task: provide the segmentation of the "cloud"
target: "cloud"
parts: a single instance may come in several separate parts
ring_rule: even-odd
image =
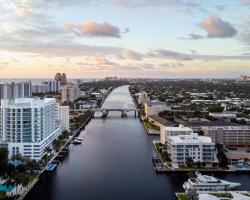
[[[181,37],[177,39],[184,40],[197,40],[205,38],[204,36],[198,34],[194,34],[192,33],[190,34],[186,37]]]
[[[126,59],[137,60],[142,60],[142,54],[138,52],[128,49],[124,49],[120,58]]]
[[[240,40],[245,44],[249,46],[250,44],[250,30],[246,30],[240,34]]]
[[[92,56],[88,56],[86,60],[92,64],[97,65],[114,65],[117,63],[114,63],[108,60],[107,58],[94,55]]]
[[[250,44],[250,28],[249,23],[250,25],[250,20],[249,16],[244,16],[246,17],[242,17],[238,24],[238,27],[240,31],[239,33],[239,37],[238,38],[240,42],[242,42],[247,50],[249,50]],[[249,4],[250,6],[250,1]]]
[[[6,2],[11,2],[11,3],[25,6],[29,8],[37,8],[37,7],[41,8],[45,7],[46,8],[50,7],[51,8],[60,8],[74,6],[109,6],[134,9],[147,8],[178,8],[182,7],[187,8],[195,8],[200,7],[200,4],[183,0],[153,0],[155,1],[149,0],[138,0],[134,1],[128,0],[102,0],[101,2],[98,0],[17,0],[19,1],[13,0],[9,0]]]
[[[178,62],[176,63],[167,63],[161,64],[158,66],[164,67],[168,67],[172,68],[173,66],[173,68],[178,67],[182,67],[183,65],[183,64]]]
[[[144,63],[140,65],[139,65],[142,69],[147,70],[155,69],[153,65],[152,64]]]
[[[75,63],[78,65],[82,67],[84,67],[85,70],[104,71],[107,70],[109,71],[118,70],[120,69],[120,65],[114,62],[111,62],[110,60],[103,56],[93,55],[86,57],[84,63],[83,61]]]
[[[209,17],[205,19],[200,23],[200,27],[206,31],[207,33],[207,37],[210,38],[229,38],[234,36],[237,34],[237,30],[233,27],[233,25],[228,22],[223,20],[220,18],[216,16],[209,16]]]
[[[215,5],[214,8],[218,11],[220,12],[226,10],[227,9],[227,5],[222,5],[224,4],[220,5]]]
[[[98,37],[111,37],[120,38],[121,36],[121,32],[119,28],[106,22],[104,23],[99,23],[91,21],[87,21],[83,23],[78,25],[72,24],[69,23],[64,25],[65,29],[68,30],[72,31],[75,35],[79,36]],[[128,30],[124,30],[127,31],[128,33]]]
[[[74,41],[75,36],[68,32],[63,29],[62,27],[54,25],[50,25],[46,26],[36,26],[29,29],[23,28],[16,29],[0,34],[0,50],[4,50],[12,52],[30,53],[48,57],[61,57],[76,56],[89,55],[94,53],[97,54],[106,55],[110,54],[114,55],[122,52],[122,48],[118,47],[107,46],[87,45]]]
[[[26,53],[37,54],[37,56],[50,57],[64,57],[68,56],[75,57],[85,55],[93,54],[93,53],[102,55],[106,55],[111,54],[113,55],[118,52],[122,50],[121,49],[117,47],[105,46],[96,46],[88,45],[73,43],[63,43],[58,42],[44,43],[45,44],[33,42],[32,44],[22,43],[14,43],[2,44],[0,48],[0,49],[12,52],[19,52]]]
[[[207,36],[202,36],[204,35],[190,33],[188,36],[189,37],[181,37],[178,39],[185,40],[196,40],[208,38],[229,38],[234,37],[237,33],[238,32],[233,26],[233,25],[228,22],[224,21],[220,18],[216,16],[210,16],[205,19],[199,24],[201,28],[207,32]]]
[[[199,54],[195,51],[191,51],[191,54],[183,53],[165,49],[157,49],[143,55],[144,57],[151,58],[170,59],[181,61],[201,60],[208,61],[227,60],[250,60],[250,56],[248,55],[231,55],[227,56],[221,55],[203,55]]]
[[[246,5],[250,5],[250,0],[241,0],[242,3]]]
[[[198,34],[189,34],[189,39],[197,40],[200,39],[204,38],[204,37]]]
[[[0,62],[0,65],[9,65],[9,63],[7,62]]]
[[[185,61],[192,60],[192,58],[188,55],[186,54],[173,51],[164,49],[157,49],[156,51],[155,49],[153,53],[149,53],[148,55],[154,57],[168,58],[169,59],[181,60]]]

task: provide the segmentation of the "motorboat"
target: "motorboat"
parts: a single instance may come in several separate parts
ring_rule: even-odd
[[[81,144],[82,142],[82,138],[77,137],[73,140],[73,144]]]
[[[203,175],[200,173],[196,172],[196,178],[189,178],[183,185],[183,189],[184,187],[185,191],[193,190],[200,191],[217,191],[232,190],[241,185],[240,183],[231,182],[216,178],[212,176],[204,175]]]

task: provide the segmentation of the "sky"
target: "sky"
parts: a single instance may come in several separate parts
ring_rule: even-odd
[[[51,78],[58,72],[65,72],[69,78],[102,78],[108,76],[139,78],[235,78],[241,75],[250,75],[250,0],[136,0],[0,0],[0,78]]]

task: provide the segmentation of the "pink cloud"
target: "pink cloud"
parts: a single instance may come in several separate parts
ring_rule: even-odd
[[[75,34],[79,36],[98,37],[113,37],[120,38],[121,36],[120,34],[121,32],[119,28],[106,22],[104,23],[99,23],[91,21],[87,21],[83,23],[78,25],[72,24],[66,24],[64,25],[65,29],[70,30]]]
[[[228,22],[223,20],[220,18],[216,16],[210,16],[204,20],[200,25],[207,33],[207,37],[213,38],[214,37],[223,38],[232,37],[236,35],[237,34],[237,30],[233,27],[233,25]]]

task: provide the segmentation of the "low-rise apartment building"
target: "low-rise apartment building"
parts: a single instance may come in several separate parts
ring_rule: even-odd
[[[192,133],[189,135],[185,135],[169,136],[167,142],[167,150],[170,156],[173,166],[177,167],[181,165],[186,165],[187,158],[191,158],[195,163],[199,162],[201,163],[205,163],[207,167],[208,166],[212,166],[213,161],[214,162],[218,162],[216,161],[215,150],[215,145],[212,141],[210,137],[202,136],[198,136],[198,134],[196,133]]]
[[[160,134],[160,143],[166,145],[167,139],[168,141],[169,136],[188,135],[189,135],[194,131],[191,128],[182,126],[183,125],[179,125],[179,127],[162,126],[161,125]]]
[[[243,147],[250,146],[250,126],[206,126],[201,128],[202,132],[203,130],[204,136],[212,137],[213,142],[218,143],[224,144],[227,147]]]
[[[165,102],[163,102],[154,100],[152,101],[148,101],[144,103],[144,111],[147,117],[150,115],[158,115],[159,112],[166,110],[171,110],[171,107]]]

